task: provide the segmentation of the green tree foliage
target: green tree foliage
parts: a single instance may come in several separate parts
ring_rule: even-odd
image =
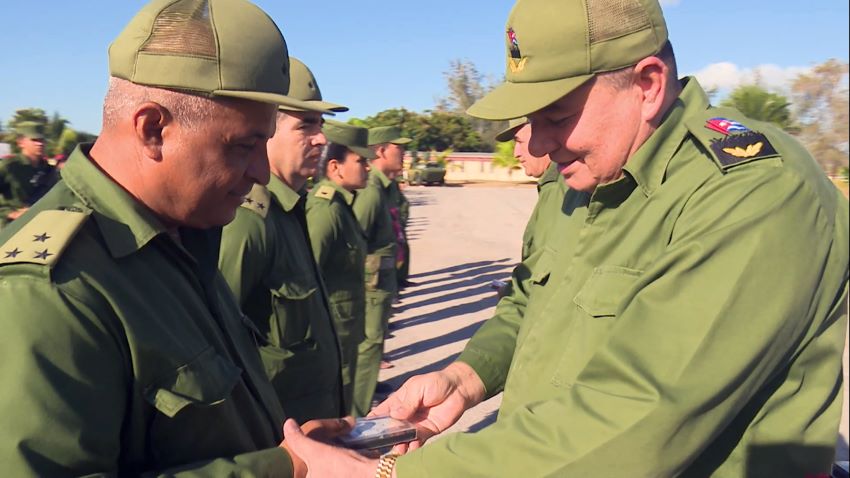
[[[408,145],[408,150],[419,151],[443,151],[450,148],[456,151],[477,151],[486,150],[487,146],[473,129],[467,117],[451,113],[432,111],[427,111],[423,114],[412,112],[402,108],[395,108],[382,111],[375,115],[361,119],[357,118],[350,119],[348,123],[369,128],[379,126],[396,125],[400,127],[403,135],[412,138],[413,142]]]
[[[506,121],[489,121],[465,116],[466,110],[479,99],[489,92],[493,87],[483,77],[472,62],[467,60],[456,59],[451,61],[448,71],[444,72],[448,90],[447,96],[439,100],[435,110],[439,112],[445,112],[463,115],[468,118],[473,130],[477,133],[486,147],[481,150],[488,151],[493,151],[496,145],[495,136],[508,125]]]
[[[514,150],[515,142],[513,141],[501,142],[497,144],[495,153],[493,157],[493,165],[495,166],[507,168],[510,172],[520,168],[520,163],[514,154]]]
[[[848,63],[832,59],[814,67],[810,73],[800,75],[794,81],[791,88],[791,96],[797,121],[800,126],[799,137],[827,173],[835,175],[848,166],[848,138],[850,126],[850,96],[848,92]]]
[[[729,96],[721,102],[721,106],[731,107],[740,111],[745,115],[756,120],[773,123],[782,128],[790,131],[794,129],[792,124],[790,103],[786,97],[769,91],[756,84],[741,85],[731,92]]]

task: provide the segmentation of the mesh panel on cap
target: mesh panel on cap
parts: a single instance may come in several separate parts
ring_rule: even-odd
[[[637,0],[587,0],[587,7],[589,38],[591,44],[616,38],[647,28],[651,27],[649,17],[647,13]]]
[[[211,23],[208,0],[182,0],[164,9],[155,20],[150,37],[141,50],[145,52],[198,57],[216,59],[217,55],[215,38]]]

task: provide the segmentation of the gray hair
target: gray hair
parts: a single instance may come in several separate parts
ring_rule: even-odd
[[[190,127],[197,125],[211,118],[218,105],[214,99],[190,93],[138,85],[126,80],[115,77],[110,77],[109,83],[103,106],[103,129],[116,126],[122,118],[126,118],[139,105],[146,102],[154,102],[166,108],[172,115],[175,121]]]

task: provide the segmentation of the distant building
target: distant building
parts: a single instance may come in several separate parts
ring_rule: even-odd
[[[459,182],[468,181],[493,181],[516,182],[536,182],[535,178],[525,175],[522,168],[510,170],[507,168],[493,165],[493,153],[473,152],[462,153],[458,152],[453,152],[446,156],[446,180]],[[408,152],[405,158],[406,165],[410,164],[411,154]],[[421,151],[418,155],[420,160],[429,154]]]

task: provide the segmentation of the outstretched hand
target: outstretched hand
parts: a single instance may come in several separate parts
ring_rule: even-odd
[[[314,429],[307,430],[309,424],[315,422],[324,422],[330,420],[315,420],[307,423],[300,428],[295,420],[289,419],[283,425],[284,439],[283,445],[293,458],[293,465],[298,458],[302,466],[296,468],[294,474],[295,478],[309,478],[358,477],[369,478],[373,477],[379,460],[368,458],[350,450],[333,446],[318,440],[323,436],[325,441],[334,436],[350,431],[353,421],[350,416],[345,419],[333,420],[346,423],[346,429],[324,428],[323,432],[318,432]],[[332,436],[327,433],[329,430]]]
[[[420,447],[431,437],[442,432],[458,421],[465,410],[477,404],[483,399],[485,392],[484,385],[472,368],[461,362],[455,362],[443,370],[414,377],[405,382],[400,388],[370,412],[369,416],[389,415],[394,418],[408,420],[417,426],[417,440],[395,446],[392,452],[402,454]]]

